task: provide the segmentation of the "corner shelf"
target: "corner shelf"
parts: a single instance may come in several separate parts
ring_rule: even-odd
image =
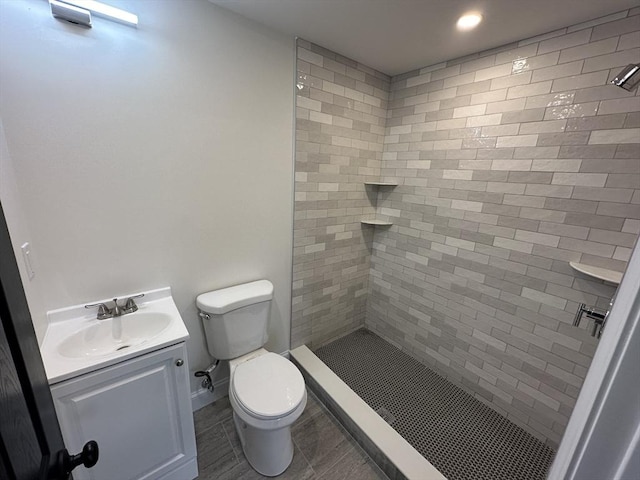
[[[373,219],[364,219],[360,221],[362,225],[379,226],[390,226],[394,224],[391,222],[381,220]]]
[[[569,262],[569,265],[575,270],[579,272],[594,278],[608,282],[613,284],[618,285],[622,279],[623,273],[604,268],[589,265],[575,262]]]
[[[365,185],[381,187],[393,187],[398,186],[398,182],[374,182],[368,181],[370,182],[364,182]]]
[[[394,223],[384,220],[374,219],[362,219],[360,224],[371,226],[390,226]],[[364,184],[366,186],[370,186],[378,188],[381,187],[392,187],[399,186],[397,182],[370,181],[365,181]]]

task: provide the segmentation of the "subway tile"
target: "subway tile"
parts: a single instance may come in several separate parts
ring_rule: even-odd
[[[601,41],[593,42],[593,41],[586,45],[578,46],[562,50],[560,54],[559,63],[564,63],[582,59],[585,59],[613,52],[616,50],[618,42],[617,38],[610,38]]]
[[[640,128],[626,128],[628,129],[596,130],[592,131],[589,141],[589,144],[611,144],[634,143],[640,143]]]
[[[528,195],[549,197],[562,198],[571,198],[573,193],[573,187],[569,186],[547,185],[542,185],[530,184],[526,186],[525,194]]]
[[[598,111],[599,115],[632,111],[637,111],[636,107],[629,110],[615,111],[624,103],[625,99],[632,102],[633,98],[626,90],[620,88],[612,90],[611,85],[604,85],[581,89],[577,91],[574,99],[575,103],[582,103],[596,101],[603,101]]]
[[[511,75],[512,71],[512,66],[509,64],[503,64],[475,71],[475,81],[477,82],[490,79]]]
[[[536,83],[532,83],[527,85],[521,86],[515,86],[508,88],[507,99],[513,99],[518,98],[539,95],[551,93],[552,81],[546,81],[544,82]]]
[[[537,142],[538,136],[536,135],[515,135],[513,136],[502,136],[498,137],[496,147],[499,148],[515,147],[526,146],[535,146]]]
[[[581,73],[583,65],[583,60],[538,69],[533,71],[532,82],[544,82],[542,81],[566,77]]]
[[[609,174],[606,185],[607,188],[616,188],[637,189],[640,182],[640,175],[636,174]]]
[[[570,250],[597,256],[612,258],[615,248],[614,246],[583,240],[565,238],[561,238],[558,248]]]
[[[532,44],[563,35],[567,32],[567,28],[564,28],[557,30],[529,38],[518,42],[518,46],[523,46]]]
[[[455,108],[454,107],[453,118],[468,117],[484,115],[486,108],[486,104],[481,104],[479,105],[468,106]],[[461,128],[459,127],[451,127],[454,128]],[[466,124],[466,118],[465,121]]]
[[[535,159],[532,163],[532,171],[566,172],[579,172],[583,160],[577,159]]]
[[[545,172],[509,172],[508,177],[508,181],[510,182],[526,184],[550,184],[553,174]]]
[[[497,170],[520,171],[530,171],[531,169],[532,160],[493,160],[491,170]]]
[[[299,59],[314,65],[321,67],[323,66],[323,56],[313,52],[309,50],[304,48],[298,47],[297,51],[297,55]]]
[[[608,71],[597,71],[593,73],[586,73],[558,79],[554,80],[551,92],[561,92],[597,86],[606,84],[608,77]],[[583,73],[587,70],[583,69]]]
[[[594,72],[624,67],[631,63],[637,62],[640,57],[640,48],[634,48],[596,57],[588,58],[585,61],[583,69],[583,73]],[[611,40],[616,40],[615,38]]]
[[[527,231],[525,230],[517,230],[515,236],[515,240],[554,247],[557,247],[560,240],[559,236]]]
[[[594,117],[598,112],[599,102],[588,102],[588,103],[564,105],[560,106],[548,107],[545,110],[544,120],[559,119],[572,119],[578,117]],[[589,121],[589,118],[584,119]]]
[[[604,187],[607,179],[607,174],[572,173],[555,173],[552,180],[552,184],[559,185],[575,185],[593,187]]]
[[[625,219],[622,230],[622,232],[637,234],[640,234],[640,220],[629,219]]]
[[[540,42],[538,49],[538,55],[541,55],[550,52],[569,48],[578,45],[584,44],[590,41],[591,29],[585,29],[579,31],[554,38]]]
[[[532,44],[524,46],[514,46],[514,47],[504,51],[497,54],[495,58],[495,63],[498,64],[507,63],[512,61],[529,57],[537,55],[537,44]]]
[[[608,244],[624,247],[631,248],[634,246],[637,237],[634,233],[612,232],[608,230],[591,229],[587,240],[599,243]]]
[[[575,186],[571,198],[578,199],[600,201],[622,203],[630,203],[634,189],[608,188],[599,188]]]
[[[618,51],[637,47],[640,43],[640,31],[636,31],[620,36],[617,47]]]
[[[525,110],[517,111],[506,112],[502,114],[501,122],[502,124],[519,123],[534,122],[543,120],[545,113],[545,108],[536,108],[534,109],[529,109]]]
[[[497,136],[495,137],[504,136],[517,136],[519,129],[519,124],[511,124],[507,125],[501,125],[483,126],[481,130],[482,137],[490,137]]]
[[[533,244],[527,242],[514,240],[507,238],[495,237],[493,245],[500,248],[504,248],[509,250],[513,250],[529,254],[531,254],[533,249]]]
[[[574,102],[575,92],[562,92],[560,93],[555,93],[530,97],[526,98],[525,109],[539,108],[543,108],[559,106],[572,104]]]
[[[599,215],[587,214],[576,212],[567,212],[562,222],[563,222],[569,225],[583,226],[587,227],[605,229],[613,231],[621,231],[624,222],[624,218],[617,218],[611,215]]]
[[[637,219],[640,219],[640,209],[639,205],[604,202],[600,202],[597,211],[597,215]]]
[[[581,131],[602,130],[618,128],[622,128],[625,121],[625,114],[621,113],[622,114],[603,115],[599,115],[596,117],[592,117],[570,118],[567,123],[566,131]]]
[[[518,99],[508,100],[499,102],[495,102],[487,104],[486,114],[492,114],[513,111],[517,111],[521,110],[525,108],[526,100],[525,98],[520,98]]]
[[[558,156],[560,147],[558,146],[533,146],[531,147],[517,147],[514,152],[514,158],[530,158],[534,159],[541,158],[555,158]],[[539,143],[538,141],[536,145]]]
[[[634,31],[638,30],[638,17],[629,17],[615,21],[594,27],[591,37],[592,42],[602,39],[617,36]]]
[[[525,123],[520,126],[519,134],[522,135],[538,133],[543,133],[564,132],[566,125],[566,120],[550,120],[546,121],[538,122],[533,122]]]
[[[506,99],[507,89],[502,89],[472,94],[470,100],[471,105],[485,104],[491,102],[502,101]]]
[[[595,145],[591,146],[561,146],[558,157],[561,158],[571,158],[586,159],[593,158],[602,159],[613,158],[615,154],[615,146],[605,145]]]
[[[523,73],[513,72],[514,73],[518,73],[514,75],[496,78],[490,80],[490,91],[504,90],[510,87],[518,85],[524,85],[530,83],[532,75],[532,72],[528,71],[521,72]]]
[[[543,133],[539,135],[537,146],[551,146],[574,145],[586,145],[589,139],[589,132],[570,132],[566,133]]]

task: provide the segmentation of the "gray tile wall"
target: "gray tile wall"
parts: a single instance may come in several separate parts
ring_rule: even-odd
[[[373,229],[361,227],[360,218],[375,214],[375,195],[365,189],[364,182],[378,179],[380,175],[390,77],[303,40],[298,40],[297,73],[294,245],[293,259],[294,267],[293,277],[292,348],[304,344],[315,347],[363,325],[365,317]]]
[[[571,326],[579,302],[606,308],[616,288],[573,271],[567,262],[576,261],[623,271],[640,227],[640,95],[607,84],[626,64],[640,62],[640,16],[624,13],[409,73],[393,78],[381,175],[396,178],[401,185],[379,201],[378,208],[394,220],[393,228],[375,234],[366,324],[441,373],[552,446],[560,440],[597,344],[584,330]]]
[[[573,271],[567,262],[576,261],[623,271],[640,228],[640,96],[606,84],[626,64],[640,61],[640,9],[634,9],[513,44],[394,77],[388,90],[388,77],[306,42],[299,42],[296,156],[296,183],[292,347],[305,343],[314,348],[366,322],[367,326],[449,378],[516,423],[554,446],[561,437],[597,344],[584,330],[570,326],[579,302],[605,308],[616,288]],[[389,230],[360,226],[359,218],[375,213],[394,220]],[[366,191],[362,182],[381,178],[399,181],[394,190]]]

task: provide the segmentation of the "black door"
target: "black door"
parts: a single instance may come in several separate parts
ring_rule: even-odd
[[[0,444],[0,479],[21,480],[66,480],[75,465],[80,464],[90,467],[97,461],[98,455],[96,442],[88,442],[80,455],[69,456],[65,449],[52,398],[12,247],[3,211],[0,203]]]

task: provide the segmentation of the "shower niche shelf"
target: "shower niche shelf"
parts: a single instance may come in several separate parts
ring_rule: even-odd
[[[378,219],[374,218],[372,219],[362,219],[361,224],[363,225],[383,227],[391,226],[394,224],[386,220]],[[391,182],[377,181],[367,181],[363,183],[366,186],[370,186],[377,189],[384,187],[394,187],[399,186],[397,182],[389,181]]]
[[[623,273],[604,268],[594,266],[576,262],[569,262],[569,265],[575,270],[591,277],[608,282],[613,284],[618,285],[622,279]]]
[[[359,222],[364,225],[375,226],[389,226],[393,225],[393,223],[385,220],[375,219],[363,219]]]
[[[364,182],[364,184],[368,186],[383,187],[393,187],[398,186],[398,182],[392,182],[372,181]]]

